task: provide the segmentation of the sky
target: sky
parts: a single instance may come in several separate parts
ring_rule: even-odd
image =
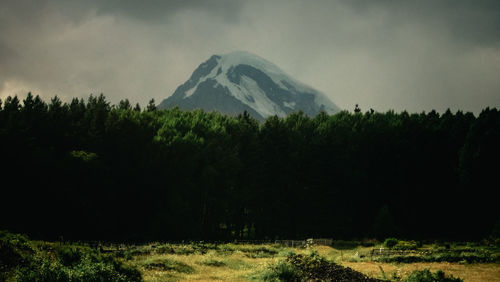
[[[0,99],[16,94],[23,99],[29,90],[47,100],[56,95],[66,102],[75,97],[87,98],[91,94],[103,93],[112,104],[124,99],[144,105],[153,97],[158,104],[188,79],[197,66],[213,55],[240,50],[251,52],[271,61],[293,77],[323,92],[342,109],[353,110],[356,103],[363,111],[371,108],[383,112],[388,110],[418,112],[436,110],[443,113],[446,109],[479,112],[486,107],[500,107],[500,0],[427,0],[411,1],[371,0],[271,0],[168,0],[100,0],[2,0],[0,7]]]

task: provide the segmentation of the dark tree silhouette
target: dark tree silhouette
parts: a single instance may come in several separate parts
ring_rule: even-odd
[[[312,118],[298,111],[283,118],[273,116],[260,123],[245,112],[235,117],[201,111],[157,110],[153,98],[143,112],[137,103],[133,110],[127,99],[112,107],[103,94],[65,103],[55,96],[48,104],[29,92],[21,104],[17,96],[6,98],[0,105],[0,151],[4,180],[0,210],[0,228],[29,234],[37,238],[57,239],[61,234],[64,238],[121,241],[256,238],[291,238],[320,237],[349,238],[398,236],[415,238],[476,239],[490,235],[499,219],[496,210],[495,181],[500,165],[500,113],[495,109],[486,109],[477,117],[470,113],[445,111],[442,115],[434,111],[418,114],[370,111],[366,113],[343,111],[332,116],[323,112]]]
[[[145,109],[149,112],[157,110],[156,109],[155,101],[153,97],[149,102],[147,108]]]

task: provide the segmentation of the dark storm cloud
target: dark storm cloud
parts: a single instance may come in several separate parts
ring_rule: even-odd
[[[151,72],[160,73],[152,60],[161,60],[161,51],[157,47],[162,45],[172,33],[179,36],[176,32],[170,32],[173,18],[180,13],[189,13],[230,24],[238,19],[241,1],[228,0],[216,1],[190,0],[150,1],[116,0],[101,1],[97,0],[78,1],[74,0],[39,0],[35,1],[17,0],[4,0],[0,6],[0,95],[18,94],[22,95],[29,90],[37,91],[46,96],[58,94],[64,96],[81,95],[113,89],[129,98],[143,102],[147,98],[137,97],[141,82],[132,82],[126,76],[138,76],[134,79],[150,84],[142,88],[140,95],[150,95],[143,92],[165,89],[158,77],[152,77]],[[149,64],[150,69],[140,69],[141,73],[131,71],[126,59],[131,63],[137,61],[141,65]],[[80,93],[60,93],[76,90]],[[132,89],[136,93],[127,93],[127,89]],[[141,52],[150,52],[148,57]],[[121,83],[113,88],[112,83]],[[133,83],[132,87],[126,83]],[[115,69],[110,68],[111,64]]]
[[[195,0],[170,0],[168,1],[160,0],[138,1],[132,0],[111,0],[107,1],[95,1],[94,5],[97,7],[98,13],[111,14],[119,14],[128,17],[136,18],[145,21],[159,22],[174,13],[186,10],[203,10],[215,16],[223,18],[227,20],[236,20],[239,14],[239,10],[242,4],[240,0],[225,0],[217,1]]]
[[[405,24],[410,22],[417,23],[433,28],[444,29],[450,32],[457,41],[465,41],[472,44],[485,44],[483,45],[498,44],[500,41],[500,1],[494,0],[449,0],[427,1],[403,1],[381,0],[376,1],[350,0],[344,0],[343,3],[353,8],[362,15],[374,10],[385,11],[391,15],[393,23]]]
[[[40,19],[55,13],[64,16],[65,20],[77,22],[90,15],[89,13],[94,12],[98,15],[110,15],[134,18],[143,21],[160,23],[173,14],[187,10],[202,10],[215,16],[223,18],[227,20],[233,20],[237,19],[239,10],[242,4],[241,0],[225,0],[215,1],[193,0],[144,0],[142,1],[130,0],[39,0],[35,1],[31,0],[4,0],[1,10],[2,16],[9,16],[10,20],[16,20],[18,24],[23,21],[27,25],[37,23]]]
[[[324,92],[342,108],[352,109],[355,103],[383,111],[388,109],[418,111],[436,109],[443,112],[447,107],[478,112],[486,106],[500,107],[500,82],[497,78],[500,68],[500,1],[477,0],[407,1],[316,0],[312,1],[288,0],[263,1],[205,0],[136,1],[130,0],[36,0],[4,0],[0,6],[0,98],[13,94],[24,95],[29,89],[47,98],[56,94],[65,98],[103,92],[114,103],[125,98],[145,104],[151,97],[159,101],[172,94],[177,86],[185,81],[196,67],[214,53],[219,54],[236,50],[248,50],[273,62],[298,79]]]

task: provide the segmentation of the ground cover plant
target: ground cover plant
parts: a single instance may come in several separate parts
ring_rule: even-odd
[[[384,246],[390,248],[382,250],[377,250],[373,249],[369,255],[371,260],[381,262],[409,263],[422,262],[449,262],[472,263],[496,263],[500,262],[500,247],[495,240],[484,241],[483,245],[475,243],[444,243],[442,242],[435,244],[424,245],[420,242],[399,240],[394,238],[390,238],[384,241]]]
[[[381,281],[381,280],[369,277],[361,273],[327,260],[320,256],[318,253],[313,252],[309,255],[304,255],[300,254],[288,256],[285,260],[273,265],[266,271],[256,278],[261,278],[262,280],[291,281],[345,281]]]
[[[20,235],[2,231],[0,233],[0,281],[142,281],[141,273],[134,267],[124,264],[112,253],[103,254],[98,249],[94,249],[76,244],[68,244],[61,242],[52,243],[37,241],[30,241],[27,237]]]
[[[444,277],[439,270],[444,271],[446,280],[408,280],[412,281],[455,281],[459,278],[465,281],[497,281],[500,276],[500,265],[499,261],[491,262],[466,261],[450,262],[441,261],[417,262],[393,262],[383,261],[369,255],[373,249],[387,248],[384,243],[370,240],[371,244],[363,244],[365,240],[355,241],[333,241],[333,246],[343,246],[339,248],[330,246],[316,245],[289,247],[278,244],[221,243],[194,242],[190,243],[166,243],[154,242],[146,244],[112,244],[89,242],[81,243],[33,241],[23,236],[2,231],[0,250],[1,281],[98,281],[135,281],[224,280],[228,281],[259,280],[282,281],[316,279],[326,280],[341,277],[369,281],[383,280],[392,281],[403,281],[415,277],[423,279]],[[487,249],[495,255],[500,253],[489,241],[473,243],[435,243],[431,242],[422,244],[421,249],[433,248],[437,251],[463,249],[478,250]]]
[[[459,282],[463,281],[459,278],[456,278],[451,275],[452,276],[447,276],[444,272],[440,270],[435,273],[433,273],[427,269],[423,269],[425,270],[416,271],[412,272],[405,280],[407,282]]]

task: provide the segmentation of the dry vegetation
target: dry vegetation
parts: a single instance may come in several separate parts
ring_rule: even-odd
[[[466,281],[500,281],[500,249],[498,240],[484,241],[480,243],[453,243],[425,245],[411,241],[404,241],[393,239],[394,246],[389,250],[393,253],[382,256],[380,249],[388,246],[388,240],[382,244],[374,242],[334,241],[332,246],[311,245],[292,248],[277,244],[231,244],[196,243],[182,244],[152,243],[145,245],[102,245],[98,243],[79,243],[32,241],[24,236],[0,231],[0,281],[159,281],[198,281],[299,280],[327,280],[333,278],[349,281],[370,281],[379,279],[389,281],[403,281],[416,275],[431,275],[431,279],[419,279],[410,281],[456,281],[458,277]],[[432,277],[438,277],[438,271],[444,271],[448,280],[436,280]],[[379,254],[371,253],[375,248]]]
[[[226,244],[217,246],[214,245],[205,250],[197,251],[189,245],[169,245],[170,251],[175,253],[159,253],[153,249],[161,250],[161,247],[143,246],[143,248],[150,248],[151,252],[132,256],[129,263],[139,268],[145,281],[214,280],[241,281],[259,279],[258,275],[273,265],[285,259],[289,253],[302,254],[310,254],[314,252],[327,259],[360,272],[374,278],[392,280],[404,280],[412,271],[428,269],[432,271],[442,270],[447,274],[461,278],[465,281],[500,281],[500,263],[456,263],[440,262],[418,263],[388,263],[372,261],[368,256],[373,247],[357,247],[343,250],[327,246],[313,246],[306,248],[290,248],[277,245],[247,245]]]

